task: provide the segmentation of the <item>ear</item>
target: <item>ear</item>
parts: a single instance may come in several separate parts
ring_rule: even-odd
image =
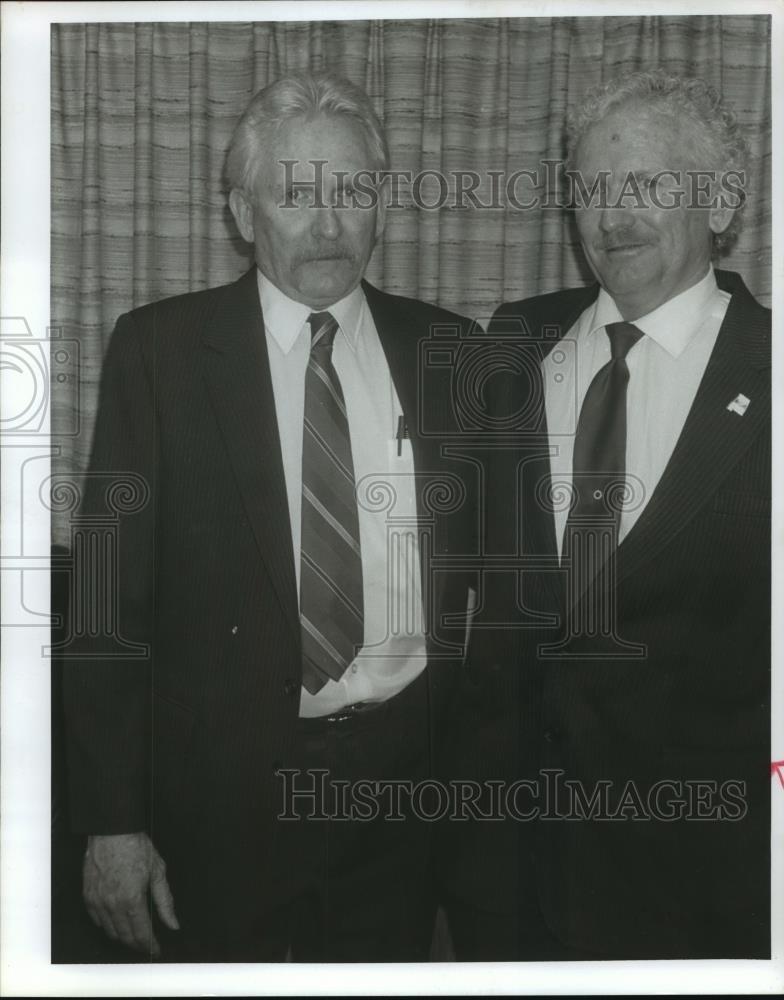
[[[254,213],[252,204],[240,189],[233,188],[229,196],[229,206],[240,233],[248,243],[255,243],[255,234],[253,220]]]
[[[375,240],[379,239],[385,227],[386,215],[390,192],[391,181],[388,173],[384,172],[381,182],[376,188],[377,200],[377,210],[375,232]]]
[[[719,200],[719,204],[712,207],[709,214],[709,225],[711,230],[715,235],[724,232],[730,224],[735,211],[735,209],[727,206],[722,206]]]
[[[713,200],[708,217],[708,223],[712,233],[723,233],[727,226],[732,222],[732,218],[738,206],[737,200],[734,205],[728,205],[722,191],[716,198],[716,191],[714,187],[713,194]]]

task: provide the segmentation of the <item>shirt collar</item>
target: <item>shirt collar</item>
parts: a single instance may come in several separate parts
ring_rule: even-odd
[[[355,349],[360,326],[361,313],[365,302],[364,293],[359,285],[346,296],[325,310],[313,310],[308,306],[289,297],[257,268],[257,284],[265,328],[284,354],[288,354],[301,333],[310,314],[315,311],[327,311],[332,314],[351,349]]]
[[[676,359],[682,354],[721,295],[711,266],[705,276],[698,282],[661,305],[646,315],[635,320],[633,324]],[[612,297],[602,288],[597,299],[589,331],[590,335],[610,323],[624,321]]]

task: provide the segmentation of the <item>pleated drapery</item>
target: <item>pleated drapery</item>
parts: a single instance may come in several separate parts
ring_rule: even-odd
[[[234,124],[253,94],[276,77],[293,70],[327,68],[347,76],[368,90],[387,129],[393,170],[445,172],[533,170],[563,156],[566,110],[592,85],[617,75],[660,66],[669,72],[700,76],[718,88],[733,104],[745,128],[753,153],[744,230],[722,265],[738,270],[757,297],[769,304],[771,282],[770,19],[765,16],[662,16],[321,22],[100,23],[52,26],[52,325],[79,344],[79,362],[53,385],[53,434],[80,412],[81,433],[61,440],[57,467],[77,474],[85,468],[89,452],[102,356],[118,314],[154,299],[231,281],[251,264],[251,252],[237,234],[228,210],[223,180],[224,155]],[[511,206],[480,211],[445,206],[437,210],[416,208],[407,194],[389,216],[367,276],[387,291],[422,298],[485,320],[500,302],[589,281],[569,214],[558,208],[520,211]],[[421,187],[426,198],[438,189],[433,185]],[[519,188],[528,197],[545,191]]]

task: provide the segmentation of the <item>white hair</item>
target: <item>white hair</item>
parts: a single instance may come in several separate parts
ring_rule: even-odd
[[[363,131],[372,162],[368,165],[378,170],[386,170],[389,161],[388,148],[382,127],[369,96],[360,88],[346,78],[324,71],[298,73],[279,78],[254,96],[236,126],[227,153],[225,173],[229,188],[252,193],[259,161],[259,153],[285,121],[299,117],[311,119],[321,115],[343,116],[357,122]]]

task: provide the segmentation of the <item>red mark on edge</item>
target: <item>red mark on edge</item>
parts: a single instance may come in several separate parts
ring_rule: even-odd
[[[771,762],[771,776],[776,773],[783,788],[784,786],[784,774],[781,772],[784,768],[784,760]]]

